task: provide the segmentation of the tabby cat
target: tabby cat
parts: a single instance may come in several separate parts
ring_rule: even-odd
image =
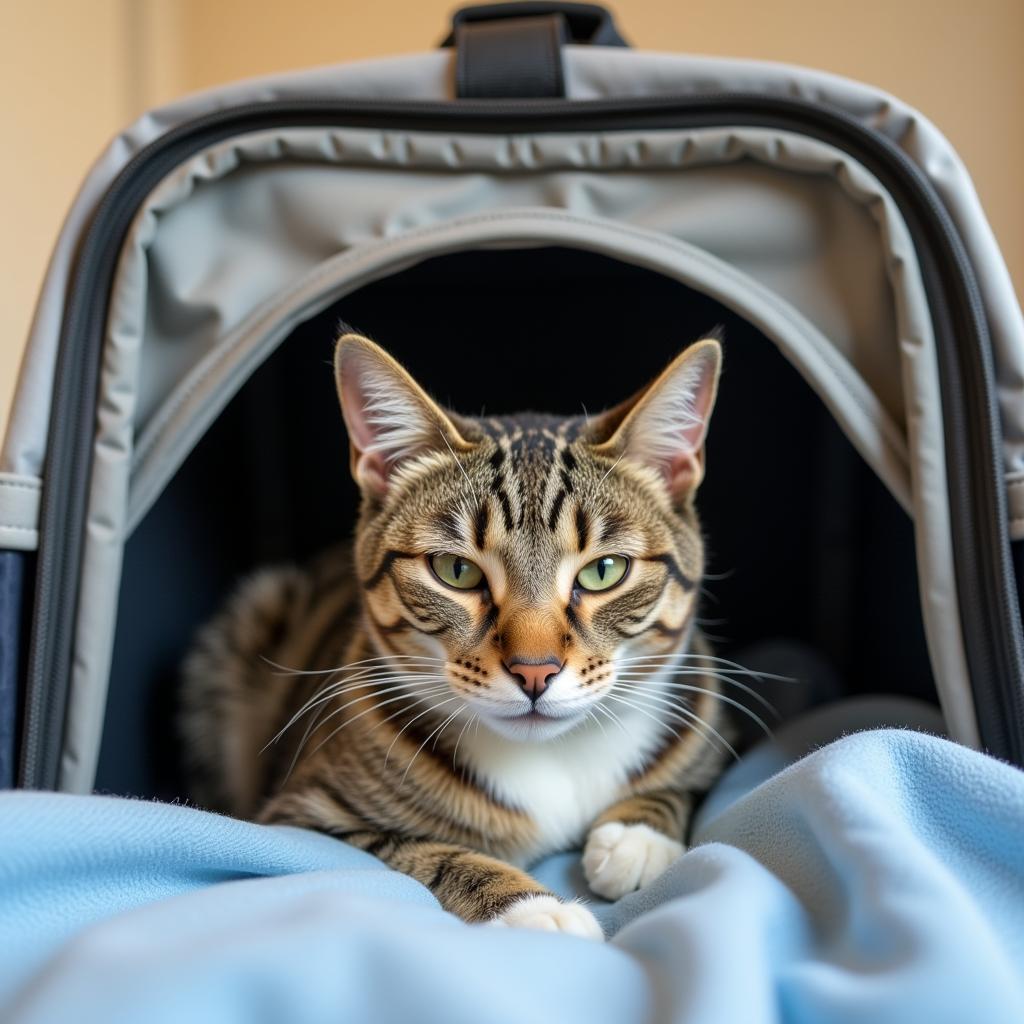
[[[689,347],[648,387],[603,415],[560,418],[538,414],[473,419],[440,408],[395,360],[367,338],[347,332],[336,347],[336,380],[362,503],[353,549],[330,551],[306,567],[269,568],[248,579],[201,634],[185,665],[183,727],[198,803],[239,816],[319,830],[359,847],[428,886],[445,908],[468,921],[547,929],[600,938],[602,930],[586,905],[560,900],[521,869],[548,853],[584,845],[583,868],[592,892],[612,900],[649,883],[681,855],[693,799],[716,779],[729,748],[721,692],[693,618],[705,555],[693,497],[702,478],[705,433],[716,392],[722,351],[714,337]]]

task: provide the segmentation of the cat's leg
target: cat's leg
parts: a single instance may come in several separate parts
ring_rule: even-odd
[[[459,845],[370,830],[357,830],[338,835],[344,840],[374,855],[396,870],[414,878],[431,890],[443,908],[469,922],[481,922],[565,932],[591,938],[604,938],[600,926],[589,910],[577,903],[565,903],[522,871],[497,859]]]
[[[522,871],[495,858],[456,844],[418,838],[364,826],[351,818],[346,822],[320,812],[311,814],[311,801],[279,796],[268,804],[258,818],[262,823],[287,824],[325,832],[375,856],[392,868],[417,880],[432,892],[444,909],[471,923],[481,923],[564,932],[601,940],[604,934],[592,913],[580,903],[564,902]]]
[[[591,826],[583,854],[583,869],[592,892],[614,901],[630,892],[647,885],[664,872],[684,851],[683,843],[693,804],[692,795],[677,790],[663,789],[626,798],[603,812]]]

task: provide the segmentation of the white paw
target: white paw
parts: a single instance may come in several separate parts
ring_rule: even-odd
[[[492,921],[491,925],[561,932],[601,941],[604,937],[601,927],[592,913],[583,905],[577,902],[565,903],[554,896],[542,894],[525,896],[517,901]]]
[[[626,825],[619,822],[608,822],[592,830],[588,837],[583,856],[583,869],[592,892],[611,900],[616,900],[626,894],[651,883],[684,853],[684,845],[643,824]]]

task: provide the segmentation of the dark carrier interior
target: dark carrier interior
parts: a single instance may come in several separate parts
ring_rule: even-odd
[[[743,658],[766,645],[791,645],[809,654],[810,676],[792,684],[796,704],[808,704],[840,694],[887,693],[935,699],[920,613],[911,522],[850,444],[818,397],[767,338],[722,305],[665,276],[584,251],[547,248],[476,251],[434,258],[348,295],[294,332],[249,380],[203,439],[127,543],[104,736],[96,785],[100,791],[170,798],[184,795],[174,722],[178,666],[195,630],[212,614],[241,575],[268,562],[302,559],[352,533],[359,497],[348,470],[347,443],[334,389],[331,358],[339,320],[369,335],[395,355],[434,396],[462,413],[508,413],[527,407],[564,414],[600,410],[619,401],[656,375],[679,350],[720,324],[724,330],[725,367],[708,442],[708,471],[698,499],[710,557],[700,616],[718,654]]]

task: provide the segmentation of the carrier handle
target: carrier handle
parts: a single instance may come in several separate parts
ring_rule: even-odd
[[[597,5],[578,3],[517,2],[463,7],[453,14],[451,32],[441,45],[456,47],[455,91],[458,98],[551,98],[566,97],[561,46],[566,43],[624,47],[628,45],[619,32],[609,11]]]

